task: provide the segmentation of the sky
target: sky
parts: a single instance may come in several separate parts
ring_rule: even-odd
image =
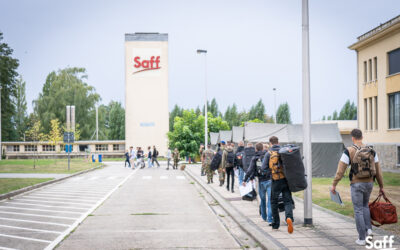
[[[113,100],[125,102],[124,67],[124,34],[138,32],[157,32],[169,34],[169,110],[176,104],[188,108],[195,108],[204,104],[204,58],[196,54],[197,49],[207,49],[207,75],[209,100],[215,97],[223,113],[228,106],[236,103],[240,111],[247,110],[261,98],[266,106],[266,114],[274,115],[274,101],[273,88],[277,89],[277,105],[287,102],[290,107],[293,122],[300,123],[302,119],[301,16],[301,0],[274,1],[270,0],[201,0],[145,0],[86,1],[80,0],[0,0],[0,30],[4,36],[4,40],[14,51],[14,57],[20,61],[18,72],[26,82],[26,91],[29,113],[33,110],[32,101],[37,98],[49,73],[67,67],[83,67],[87,69],[88,83],[96,88],[102,99],[101,103],[106,104]],[[357,37],[400,14],[400,0],[335,0],[309,0],[311,92],[311,118],[315,121],[340,109],[348,99],[357,102],[356,52],[347,47],[357,41]],[[141,93],[153,101],[151,93]]]

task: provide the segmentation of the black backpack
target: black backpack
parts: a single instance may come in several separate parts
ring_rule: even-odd
[[[244,152],[242,151],[238,152],[237,152],[235,156],[236,156],[235,162],[235,166],[237,166],[243,168],[243,156]]]
[[[227,162],[228,166],[226,167],[232,167],[234,166],[235,156],[234,152],[233,151],[229,151],[231,152],[228,152],[227,157]]]
[[[210,167],[212,171],[214,171],[218,169],[222,160],[222,152],[221,150],[217,152],[214,156],[211,162],[211,163]]]
[[[256,159],[256,163],[255,161],[256,167],[256,171],[258,176],[265,176],[267,175],[267,171],[265,167],[263,170],[262,165],[262,157],[258,157],[260,158]]]

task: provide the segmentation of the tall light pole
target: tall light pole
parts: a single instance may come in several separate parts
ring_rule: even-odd
[[[277,119],[276,116],[277,112],[276,107],[276,88],[273,88],[274,94],[274,117],[275,125],[277,123]]]
[[[197,52],[199,54],[204,54],[205,62],[205,145],[206,148],[208,144],[208,117],[207,100],[207,55],[207,50],[202,49],[198,49]]]
[[[2,150],[3,152],[2,147],[2,139],[1,135],[2,131],[1,122],[1,94],[2,86],[0,86],[0,160],[2,160]]]
[[[302,104],[303,112],[303,147],[304,161],[306,169],[307,181],[308,186],[307,187],[304,194],[304,225],[312,225],[312,161],[311,128],[311,118],[310,95],[310,74],[309,51],[309,25],[308,0],[302,0],[302,86],[303,106]]]

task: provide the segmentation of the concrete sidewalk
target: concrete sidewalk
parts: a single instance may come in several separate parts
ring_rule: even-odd
[[[42,173],[44,174],[36,173],[0,173],[0,178],[50,178],[59,179],[70,175],[72,174],[50,174]]]
[[[189,165],[186,169],[187,173],[196,179],[207,190],[212,193],[216,193],[230,204],[242,215],[248,218],[253,226],[264,233],[264,237],[272,239],[281,249],[365,249],[365,247],[356,246],[355,241],[358,236],[355,226],[355,222],[352,218],[343,216],[334,212],[319,207],[314,204],[313,211],[313,227],[303,227],[304,216],[303,203],[301,199],[295,199],[294,222],[294,233],[289,235],[284,219],[284,213],[280,213],[281,223],[281,228],[277,231],[273,231],[267,222],[263,221],[259,214],[259,206],[257,201],[250,202],[241,200],[236,177],[235,184],[235,193],[228,192],[225,185],[219,188],[218,175],[214,175],[214,184],[206,184],[206,176],[200,176],[200,165]],[[374,229],[374,240],[382,240],[384,235],[391,235],[382,230]],[[398,237],[396,237],[394,248],[400,248]]]

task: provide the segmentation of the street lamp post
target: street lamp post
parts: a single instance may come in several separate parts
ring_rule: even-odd
[[[276,88],[273,88],[274,94],[274,117],[275,125],[277,123],[277,119],[276,116],[277,112],[276,107]]]
[[[207,147],[208,143],[208,117],[207,100],[207,55],[207,50],[202,49],[198,49],[197,52],[199,54],[204,54],[205,62],[205,105],[205,141],[205,147]]]
[[[310,90],[310,73],[309,50],[309,21],[308,4],[308,0],[302,0],[302,86],[303,106],[302,104],[303,112],[303,147],[304,161],[306,169],[307,187],[304,194],[304,225],[312,225],[312,163],[311,130],[311,123]]]

